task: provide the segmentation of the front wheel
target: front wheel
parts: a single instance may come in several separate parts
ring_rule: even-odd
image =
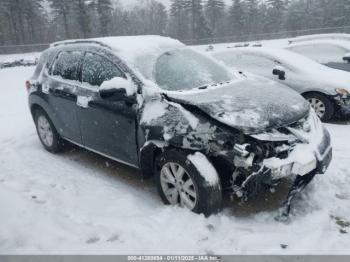
[[[188,209],[196,213],[208,216],[219,211],[221,209],[222,197],[222,191],[219,177],[215,169],[207,158],[202,153],[197,153],[193,155],[189,154],[184,151],[173,150],[169,150],[160,155],[156,160],[156,175],[158,191],[162,199],[165,204],[183,207]],[[210,176],[210,180],[208,180],[208,175],[202,172],[211,172]],[[193,161],[196,157],[200,161]],[[202,167],[198,165],[203,165]]]
[[[311,106],[315,111],[317,115],[323,122],[327,122],[333,118],[335,112],[335,108],[334,104],[329,98],[324,95],[316,93],[305,94],[304,96],[310,104]]]

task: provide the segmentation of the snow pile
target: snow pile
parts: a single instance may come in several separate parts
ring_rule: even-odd
[[[131,96],[137,93],[137,88],[133,81],[129,78],[126,79],[121,77],[116,77],[108,81],[104,81],[100,87],[99,89],[102,90],[124,89],[125,89],[126,93],[127,96]]]
[[[190,162],[194,165],[200,174],[210,186],[214,186],[218,185],[219,181],[219,175],[218,175],[216,170],[213,166],[209,161],[206,156],[199,152],[196,152],[196,153],[187,157]]]
[[[31,62],[34,63],[38,60],[41,54],[42,53],[36,52],[38,53],[32,53],[18,54],[4,55],[0,55],[0,64],[9,63],[14,63],[17,61]]]

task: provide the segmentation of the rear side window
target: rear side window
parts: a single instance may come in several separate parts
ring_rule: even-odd
[[[344,63],[343,62],[343,56],[347,53],[346,49],[339,46],[328,44],[309,44],[311,45],[307,45],[293,46],[288,48],[289,50],[300,54],[310,58],[321,64],[326,64],[332,62]]]
[[[79,81],[79,67],[83,57],[83,53],[78,51],[65,51],[60,53],[56,59],[56,60],[52,69],[51,74],[55,76],[60,76],[65,79],[68,80],[72,80]]]
[[[110,61],[108,59],[96,54],[91,53],[87,53],[84,60],[82,72],[82,81],[91,85],[92,86],[99,87],[105,81],[111,80],[116,77],[125,77],[122,71],[118,69],[116,65],[115,65]]]

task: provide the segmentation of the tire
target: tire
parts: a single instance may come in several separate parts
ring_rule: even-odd
[[[38,136],[44,148],[48,151],[52,153],[58,153],[62,151],[64,149],[65,145],[63,140],[58,133],[52,122],[48,116],[43,110],[39,109],[35,111],[35,113],[34,118]]]
[[[163,201],[166,205],[176,205],[187,208],[193,212],[199,214],[204,214],[205,216],[209,216],[220,211],[222,203],[222,190],[219,176],[216,183],[208,183],[193,163],[188,159],[189,153],[177,150],[168,150],[157,157],[155,165],[155,175],[158,191]],[[176,172],[182,171],[180,168],[184,171],[182,176],[179,180],[179,176],[175,176]],[[169,171],[172,178],[171,180],[167,175]],[[204,155],[202,155],[206,161],[207,159]],[[172,197],[177,200],[170,200]],[[212,164],[208,160],[208,164]]]
[[[330,120],[334,117],[335,111],[335,106],[333,102],[325,95],[317,93],[311,93],[304,95],[305,99],[310,103],[312,108],[314,109],[316,113],[323,122],[326,122]]]

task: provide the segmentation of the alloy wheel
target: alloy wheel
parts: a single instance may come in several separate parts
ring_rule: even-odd
[[[195,208],[197,201],[197,191],[192,179],[184,168],[180,165],[176,163],[166,163],[163,167],[160,173],[160,180],[162,189],[167,199],[171,205],[178,205],[182,207],[185,207],[191,210]]]
[[[326,106],[320,99],[314,98],[309,98],[308,101],[311,105],[311,106],[315,111],[318,117],[321,119],[323,118],[326,112]]]
[[[54,137],[53,132],[51,128],[51,126],[46,117],[42,115],[40,115],[37,122],[38,132],[40,137],[42,141],[46,146],[50,147],[53,145],[53,141]]]

